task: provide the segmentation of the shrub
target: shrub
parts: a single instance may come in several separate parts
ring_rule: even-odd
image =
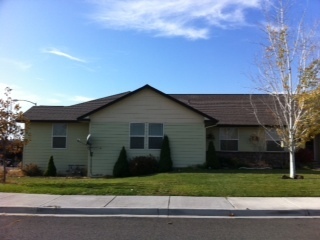
[[[206,167],[209,168],[216,169],[220,168],[220,163],[218,157],[217,157],[214,145],[212,141],[209,142],[208,150],[206,156]]]
[[[219,157],[219,162],[221,163],[221,167],[224,168],[232,169],[236,169],[240,167],[247,167],[247,165],[243,163],[237,158],[233,157],[234,158],[226,157]]]
[[[51,176],[53,177],[57,175],[57,173],[53,158],[53,156],[51,156],[49,160],[47,169],[44,174],[44,176]]]
[[[21,170],[23,171],[25,175],[30,176],[42,176],[42,172],[38,166],[38,165],[31,163],[32,164],[28,164],[24,165],[23,169]]]
[[[159,167],[159,172],[168,172],[172,170],[172,165],[173,165],[171,157],[171,152],[169,143],[169,139],[167,135],[165,135],[163,140],[160,154]]]
[[[129,166],[130,172],[132,176],[138,176],[152,174],[157,172],[158,167],[158,163],[156,159],[151,155],[147,156],[139,156],[134,158],[129,162]]]
[[[113,170],[113,176],[116,177],[126,177],[130,175],[129,168],[129,164],[127,159],[127,155],[126,152],[125,147],[122,147],[122,149],[120,152],[118,159],[115,164]]]

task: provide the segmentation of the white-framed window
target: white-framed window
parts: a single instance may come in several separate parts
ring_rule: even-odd
[[[222,127],[224,128],[220,128],[220,132],[219,136],[220,140],[220,150],[223,151],[238,151],[238,128],[232,127]]]
[[[163,124],[159,123],[149,123],[148,134],[148,148],[151,149],[161,149],[162,142],[163,138]]]
[[[130,149],[161,149],[164,131],[163,130],[163,124],[161,123],[131,123],[130,126]]]
[[[281,146],[281,140],[276,130],[274,129],[269,129],[268,131],[267,129],[265,133],[266,137],[266,151],[284,151],[284,150]]]
[[[130,149],[144,149],[145,137],[145,124],[143,123],[131,123],[130,126]]]
[[[65,123],[54,123],[52,127],[52,148],[55,148],[62,149],[66,148],[67,136],[67,124]]]

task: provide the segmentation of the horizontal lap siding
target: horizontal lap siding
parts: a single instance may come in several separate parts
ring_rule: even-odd
[[[93,174],[112,175],[113,166],[119,155],[122,146],[126,147],[128,159],[130,159],[136,156],[145,156],[150,154],[159,159],[160,154],[160,150],[138,149],[129,149],[130,135],[129,133],[130,123],[164,123],[164,133],[169,136],[174,167],[182,167],[204,163],[205,159],[205,137],[204,118],[200,115],[161,95],[150,90],[146,89],[98,112],[90,116],[91,125],[90,130],[95,145],[102,148],[94,150],[93,161]]]
[[[128,150],[128,144],[129,128],[128,124],[124,123],[92,123],[90,127],[90,132],[92,136],[93,155],[92,160],[92,175],[112,175],[114,165],[118,157],[123,145]]]
[[[194,165],[199,164],[203,164],[205,161],[205,130],[203,124],[167,124],[166,127],[166,133],[169,138],[172,158],[174,162],[174,167],[185,167]]]
[[[31,140],[29,144],[24,147],[24,151],[23,160],[24,164],[28,164],[33,163],[38,165],[41,169],[45,171],[47,167],[50,156],[54,156],[54,162],[57,169],[58,173],[65,174],[69,164],[76,164],[87,165],[88,154],[87,147],[77,141],[77,139],[85,140],[88,134],[88,124],[80,123],[69,123],[67,129],[67,149],[52,149],[52,123],[31,123],[31,129],[30,127],[31,136]]]
[[[140,122],[183,123],[196,123],[203,122],[203,117],[196,113],[165,97],[150,90],[144,90],[117,103],[92,115],[91,118],[92,122]]]

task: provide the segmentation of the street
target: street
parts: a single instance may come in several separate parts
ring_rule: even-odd
[[[41,217],[37,216],[0,216],[0,240],[35,240],[39,239],[44,240],[69,239],[67,240],[110,239],[215,239],[271,239],[292,240],[297,239],[301,240],[306,239],[310,240],[315,239],[320,239],[320,219],[302,218],[298,219],[239,219],[235,218],[225,219],[175,218],[109,217],[59,217],[45,216]]]

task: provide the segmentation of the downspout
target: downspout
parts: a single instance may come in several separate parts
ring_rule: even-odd
[[[89,174],[91,178],[98,178],[102,177],[101,175],[97,174],[93,174],[92,172],[92,168],[93,164],[92,161],[93,153],[91,145],[88,144],[88,149],[90,158],[89,163]]]

